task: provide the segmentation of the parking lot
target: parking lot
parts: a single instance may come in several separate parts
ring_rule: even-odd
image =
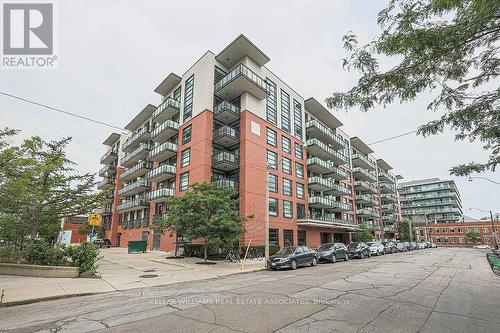
[[[333,263],[326,263],[294,270],[264,271],[222,277],[201,281],[120,291],[97,295],[45,302],[2,309],[0,313],[0,330],[23,332],[51,330],[80,332],[98,330],[121,332],[147,331],[152,332],[307,332],[500,332],[500,319],[498,315],[500,304],[500,278],[493,274],[485,258],[485,250],[436,248]]]

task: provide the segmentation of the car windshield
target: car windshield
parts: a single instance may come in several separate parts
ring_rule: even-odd
[[[348,248],[351,249],[355,249],[359,247],[360,245],[360,243],[353,243],[349,244]]]
[[[374,242],[368,242],[367,245],[370,246],[376,245],[376,243]]]
[[[319,251],[325,251],[331,249],[333,246],[333,244],[324,244],[320,245],[317,249]]]
[[[294,247],[286,247],[282,249],[276,254],[283,254],[288,255],[293,254],[296,248]]]

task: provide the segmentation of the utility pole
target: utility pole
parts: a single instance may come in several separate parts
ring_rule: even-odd
[[[265,208],[266,206],[265,213],[265,267],[268,268],[269,252],[269,177],[270,173],[269,170],[269,166],[266,161],[266,177],[265,181],[266,197]]]
[[[490,217],[491,221],[492,231],[493,238],[495,242],[495,249],[499,250],[499,246],[496,234],[494,222],[492,211],[490,209]]]

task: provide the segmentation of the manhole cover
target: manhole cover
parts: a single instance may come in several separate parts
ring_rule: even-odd
[[[138,277],[143,278],[154,278],[159,276],[155,274],[144,274],[146,275],[141,275]]]
[[[146,269],[148,270],[143,270],[143,272],[154,272],[157,270],[153,269]]]

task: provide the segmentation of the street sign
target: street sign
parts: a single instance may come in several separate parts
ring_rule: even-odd
[[[98,214],[91,214],[89,218],[89,225],[98,227],[99,225],[100,227],[100,215]]]

